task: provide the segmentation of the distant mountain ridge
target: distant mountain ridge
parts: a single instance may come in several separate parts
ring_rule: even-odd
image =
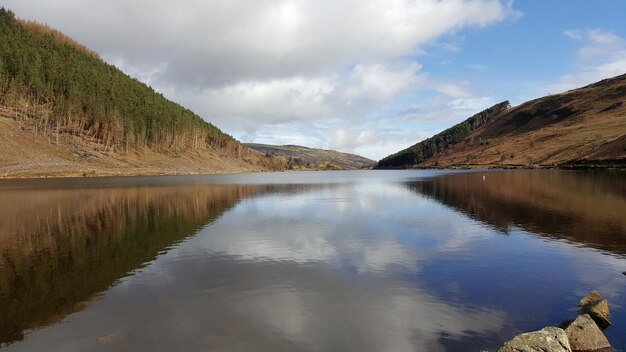
[[[512,108],[502,108],[501,103],[480,113],[497,112],[477,128],[471,130],[462,138],[445,138],[450,130],[456,130],[459,125],[466,124],[471,118],[456,126],[402,151],[380,160],[376,167],[383,168],[525,168],[548,167],[626,167],[626,74],[583,87],[533,100]],[[419,154],[419,150],[435,152]],[[435,143],[442,140],[447,143]]]
[[[253,150],[264,154],[280,156],[287,159],[287,167],[293,169],[315,169],[319,170],[332,169],[368,169],[373,167],[376,163],[376,161],[354,154],[340,152],[332,150],[318,149],[295,145],[281,145],[283,146],[252,143],[246,143],[245,145]]]

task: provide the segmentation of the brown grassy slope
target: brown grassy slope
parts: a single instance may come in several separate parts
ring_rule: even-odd
[[[234,157],[212,149],[185,153],[159,153],[149,149],[138,152],[123,152],[105,151],[101,144],[78,136],[62,135],[59,143],[52,139],[38,135],[25,124],[0,116],[0,178],[13,177],[95,176],[118,175],[196,174],[205,173],[226,173],[264,171],[269,167],[256,164],[256,160],[247,160]]]
[[[475,131],[461,142],[442,152],[416,167],[430,167],[449,168],[462,167],[544,167],[574,165],[603,166],[623,166],[626,162],[626,75],[622,75],[578,89],[533,100],[506,111],[494,121]]]

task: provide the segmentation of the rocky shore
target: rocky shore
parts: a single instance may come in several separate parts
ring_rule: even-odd
[[[564,321],[559,327],[547,327],[537,331],[519,334],[502,346],[497,352],[531,352],[535,351],[556,352],[578,352],[601,351],[612,351],[611,345],[602,331],[611,326],[608,302],[598,291],[592,291],[578,303],[579,310],[577,318]]]

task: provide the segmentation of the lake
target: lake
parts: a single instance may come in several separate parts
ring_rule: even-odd
[[[591,290],[597,289],[609,300],[613,324],[604,332],[615,348],[626,349],[626,217],[626,173],[617,171],[392,171],[295,172],[231,175],[21,180],[0,180],[0,350],[13,351],[465,351],[494,350],[518,333],[557,324],[576,315],[576,303]]]

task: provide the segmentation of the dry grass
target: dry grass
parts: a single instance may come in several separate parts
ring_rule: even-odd
[[[23,124],[6,118],[0,118],[0,178],[31,177],[96,176],[119,175],[203,174],[266,171],[265,167],[253,164],[231,156],[227,156],[215,150],[209,150],[179,154],[164,154],[147,149],[139,153],[122,153],[106,152],[97,144],[76,136],[64,135],[58,145],[54,139],[50,140],[37,136]]]

